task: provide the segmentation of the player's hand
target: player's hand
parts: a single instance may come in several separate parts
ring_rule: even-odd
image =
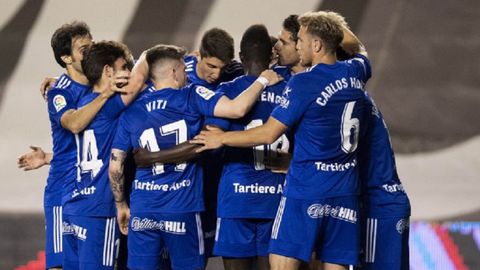
[[[261,77],[265,77],[269,82],[268,86],[274,85],[283,80],[283,77],[279,75],[279,74],[272,70],[268,69],[266,70],[264,70],[260,75]]]
[[[35,146],[31,146],[29,147],[33,150],[31,152],[24,154],[18,158],[17,163],[17,164],[19,168],[24,170],[25,171],[37,169],[48,163],[46,160],[46,155],[42,148]]]
[[[126,72],[120,72],[114,77],[110,79],[110,83],[109,87],[105,89],[102,93],[104,95],[108,98],[112,96],[116,93],[123,93],[123,94],[127,93],[125,89],[124,89],[126,85],[128,85],[129,78],[129,74]]]
[[[220,129],[216,127],[210,126],[206,126],[207,130],[200,131],[202,132],[196,136],[195,136],[193,140],[190,140],[190,143],[204,145],[195,151],[198,153],[207,150],[221,148],[219,147],[223,146],[222,141],[222,137],[225,133]]]
[[[290,164],[291,156],[289,153],[281,152],[277,152],[274,154],[270,154],[265,157],[263,162],[265,166],[265,168],[270,169],[272,172],[277,173],[282,173],[286,174],[288,170]]]
[[[137,148],[133,150],[133,151],[135,163],[136,163],[137,167],[148,167],[152,165],[152,164],[153,163],[148,161],[151,160],[151,152],[144,148]]]
[[[126,202],[116,202],[117,214],[117,219],[121,233],[125,235],[128,235],[128,230],[130,215],[130,210]]]
[[[42,97],[46,102],[47,99],[47,94],[49,90],[53,87],[58,78],[46,77],[42,82],[40,88],[40,93]]]

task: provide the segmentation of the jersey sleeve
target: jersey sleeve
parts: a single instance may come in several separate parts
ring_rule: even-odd
[[[225,131],[230,129],[230,122],[228,119],[213,117],[206,117],[205,121],[205,125],[209,125],[216,126],[221,129]]]
[[[297,75],[291,79],[287,85],[283,93],[281,102],[273,111],[271,115],[273,117],[287,126],[291,128],[297,123],[309,106],[311,102],[311,95],[307,93],[307,88],[301,81]]]
[[[73,96],[67,90],[54,88],[47,93],[48,111],[51,119],[59,125],[61,125],[61,118],[65,112],[71,109],[76,109],[77,104],[76,104]]]
[[[109,98],[107,102],[104,106],[106,113],[111,119],[116,119],[127,107],[124,103],[122,99],[120,94],[115,94],[115,95]]]
[[[205,87],[201,86],[194,86],[193,93],[189,96],[193,99],[192,102],[195,106],[195,110],[202,115],[209,117],[214,116],[214,111],[215,107],[219,100],[223,95],[223,93],[217,92],[217,93]]]
[[[131,150],[132,146],[130,138],[130,133],[128,129],[129,125],[130,126],[128,123],[128,113],[124,112],[120,117],[118,122],[116,131],[112,146],[112,148],[118,149],[123,151],[128,152]]]
[[[353,66],[357,73],[360,79],[365,83],[370,79],[371,75],[371,66],[368,58],[363,55],[359,54],[357,54],[351,59],[347,60],[347,62],[351,64]]]

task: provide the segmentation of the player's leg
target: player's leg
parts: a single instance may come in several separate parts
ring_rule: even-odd
[[[276,254],[271,253],[269,256],[269,262],[272,270],[294,270],[299,269],[300,263],[301,261],[297,259]]]
[[[128,235],[128,269],[143,269],[147,270],[154,269],[161,269],[163,261],[162,255],[164,254],[165,243],[162,234],[162,228],[164,228],[164,221],[156,216],[156,214],[148,213],[139,213],[131,212],[130,225]]]
[[[305,262],[301,262],[301,264],[299,268],[299,270],[316,270],[321,269],[321,262],[319,262],[316,258],[316,254],[317,253],[313,252],[311,257],[311,261],[309,263]]]
[[[46,269],[62,269],[63,257],[63,231],[62,210],[62,206],[58,205],[54,206],[44,206],[46,236],[45,243],[46,265]]]
[[[409,229],[409,217],[385,217],[383,218],[367,218],[362,233],[364,240],[363,242],[365,251],[361,266],[354,269],[371,270],[387,269],[398,270],[404,270],[409,269],[409,249],[408,245]]]
[[[117,222],[115,217],[75,217],[73,222],[75,234],[78,240],[78,257],[80,270],[95,269],[113,270],[116,265],[117,261],[117,252],[119,244],[119,231]]]
[[[199,213],[180,213],[178,214],[160,214],[156,215],[157,220],[162,220],[164,225],[162,231],[162,236],[165,242],[165,245],[170,255],[173,270],[199,270],[204,269],[206,264],[203,232],[200,215]]]
[[[258,256],[256,259],[256,269],[259,270],[269,270],[270,268],[269,257],[267,256]]]
[[[269,248],[271,269],[275,270],[288,269],[299,269],[301,261],[309,262],[311,258],[312,253],[318,231],[318,227],[324,217],[319,215],[312,217],[309,212],[309,206],[318,204],[313,202],[282,197],[273,226]]]
[[[321,208],[317,213],[321,213],[324,217],[320,231],[316,249],[317,259],[322,262],[323,270],[348,270],[349,265],[358,265],[360,248],[359,244],[360,236],[360,226],[358,218],[358,198],[355,196],[349,196],[347,197],[341,197],[326,199],[321,203]]]
[[[244,258],[222,257],[223,263],[225,270],[248,270],[253,269],[254,262],[254,258],[253,257],[245,258]]]

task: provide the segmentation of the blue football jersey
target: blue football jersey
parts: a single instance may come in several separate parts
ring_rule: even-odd
[[[47,94],[48,111],[50,120],[53,143],[53,157],[51,163],[44,195],[44,200],[45,206],[60,205],[62,201],[63,191],[72,189],[65,184],[76,180],[77,147],[74,134],[68,130],[63,128],[61,124],[61,118],[65,112],[71,109],[76,109],[78,101],[86,92],[90,87],[73,81],[68,75],[63,74],[56,82],[53,88]]]
[[[141,98],[145,95],[147,94],[155,91],[155,87],[153,82],[149,79],[145,82],[145,84],[146,86],[139,92],[136,98],[136,99],[140,99]]]
[[[250,148],[225,147],[224,166],[218,192],[218,200],[217,213],[219,217],[234,218],[273,218],[280,200],[286,175],[279,173],[274,173],[264,167],[264,159],[269,156],[276,155],[279,148],[286,153],[289,149],[289,142],[286,136],[282,135],[273,145],[262,145]],[[242,131],[259,126],[266,122],[274,108],[281,102],[283,93],[286,83],[282,81],[272,86],[267,87],[262,93],[259,99],[247,115],[242,118],[230,121],[229,131]],[[235,98],[256,81],[256,76],[242,76],[231,82],[222,84],[217,91],[223,93],[231,99]]]
[[[221,95],[201,86],[190,85],[179,90],[171,89],[163,89],[147,94],[143,98],[138,100],[121,116],[112,148],[119,149],[127,152],[134,148],[142,147],[154,151],[171,148],[178,144],[191,139],[200,132],[204,124],[204,117],[213,115],[215,106]],[[204,209],[202,183],[202,171],[195,161],[177,164],[164,164],[158,163],[149,168],[137,168],[130,198],[131,212],[181,213],[202,211]]]
[[[285,196],[304,200],[353,195],[358,193],[358,170],[357,149],[360,132],[364,124],[365,113],[364,85],[371,75],[370,66],[367,58],[359,55],[349,61],[337,61],[334,65],[317,64],[303,72],[296,74],[289,80],[283,95],[284,99],[280,105],[276,107],[272,114],[274,118],[293,129],[295,146],[291,163],[287,176],[284,192]]]
[[[80,134],[76,136],[79,147],[78,154],[79,163],[77,167],[77,177],[75,183],[75,188],[70,194],[64,206],[64,213],[70,215],[93,216],[104,217],[115,216],[115,207],[113,197],[109,183],[108,169],[113,139],[120,114],[126,107],[119,94],[116,94],[108,99],[92,121]],[[100,93],[91,92],[80,99],[78,107],[84,106],[94,100]]]
[[[381,113],[371,97],[366,92],[365,95],[367,106],[367,123],[368,127],[365,136],[360,142],[359,152],[360,170],[360,177],[362,188],[362,202],[366,212],[370,216],[381,217],[406,216],[410,215],[410,205],[408,197],[401,183],[397,173],[394,154],[390,140],[388,129]]]
[[[287,66],[282,66],[275,64],[271,69],[275,71],[277,73],[283,77],[284,81],[289,81],[292,76],[293,76],[291,68]]]

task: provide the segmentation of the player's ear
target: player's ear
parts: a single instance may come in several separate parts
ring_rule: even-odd
[[[314,52],[318,53],[319,52],[320,52],[323,46],[323,44],[321,40],[317,38],[316,38],[312,40],[312,45]]]
[[[111,66],[107,65],[106,64],[103,68],[103,72],[102,70],[103,74],[104,74],[108,77],[112,77],[113,75],[113,68]]]
[[[61,60],[67,65],[73,64],[72,63],[72,57],[69,55],[63,55],[62,57],[61,55]]]
[[[241,52],[240,50],[239,55],[240,60],[243,64],[244,60],[244,59],[242,51]]]

